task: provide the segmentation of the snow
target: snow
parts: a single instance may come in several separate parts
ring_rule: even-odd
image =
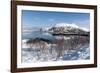
[[[29,46],[25,44],[28,39],[23,39],[22,42],[23,46],[22,44],[22,48],[29,48]]]
[[[89,32],[89,29],[82,27],[79,28],[84,31]]]
[[[71,24],[67,23],[59,23],[54,26],[56,27],[66,27],[77,28],[87,32],[89,32],[89,29],[85,28],[86,27],[81,27],[74,23]]]
[[[59,23],[54,26],[56,27],[67,27],[67,26],[75,28],[79,28],[76,24],[72,23],[73,24],[65,23]]]
[[[73,52],[69,53],[68,54],[64,56],[64,60],[85,60],[90,58],[90,50],[89,46],[87,47],[85,46]]]
[[[59,61],[63,60],[61,61],[74,60],[83,60],[90,59],[90,51],[89,44],[87,44],[80,48],[76,50],[71,50],[67,52],[67,51],[64,52],[64,56],[62,56],[59,58],[57,58],[57,54],[56,51],[53,51],[53,54],[50,53],[50,49],[51,51],[50,46],[51,45],[47,45],[47,47],[49,50],[45,50],[44,53],[42,53],[36,49],[34,49],[35,47],[35,45],[31,51],[27,49],[30,47],[26,45],[25,42],[26,41],[27,41],[27,39],[25,40],[21,41],[23,42],[22,51],[22,62],[25,63],[23,62],[28,63],[30,63],[35,62],[33,63],[38,62],[43,62],[47,61],[45,62],[50,61]]]

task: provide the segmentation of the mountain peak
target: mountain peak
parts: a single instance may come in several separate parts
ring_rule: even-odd
[[[59,23],[54,26],[56,27],[67,27],[67,26],[71,27],[78,28],[78,26],[76,24],[72,23],[73,24],[65,23]]]
[[[79,27],[79,26],[73,23],[69,24],[70,23],[59,23],[54,26],[56,27],[66,27],[77,28],[87,32],[90,30],[88,29],[83,27]]]

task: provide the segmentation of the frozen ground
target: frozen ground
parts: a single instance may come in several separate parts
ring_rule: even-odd
[[[76,50],[72,50],[68,51],[69,52],[64,51],[64,55],[62,57],[58,58],[57,59],[57,54],[55,50],[54,50],[52,54],[50,52],[51,49],[50,48],[49,49],[50,45],[47,46],[49,50],[45,50],[45,51],[46,52],[42,53],[37,49],[32,49],[31,51],[27,49],[30,47],[28,46],[24,43],[26,40],[23,40],[23,45],[21,50],[22,52],[22,57],[21,55],[22,59],[22,62],[28,63],[39,62],[43,62],[47,61],[45,62],[50,61],[56,61],[63,60],[61,61],[74,60],[85,60],[90,58],[90,51],[89,44],[87,44]],[[36,46],[32,47],[35,48],[35,47]]]

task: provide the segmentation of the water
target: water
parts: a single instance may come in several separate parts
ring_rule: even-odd
[[[40,38],[47,39],[52,40],[50,41],[57,40],[55,39],[57,38],[49,33],[45,32],[33,31],[35,32],[27,33],[28,34],[23,33],[22,38],[23,39],[27,39]]]

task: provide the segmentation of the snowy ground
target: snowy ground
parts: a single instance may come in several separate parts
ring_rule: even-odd
[[[51,49],[50,50],[50,45],[47,45],[48,49],[47,51],[46,49],[44,53],[42,53],[37,49],[33,49],[37,46],[33,46],[32,50],[31,51],[27,49],[30,47],[25,44],[26,40],[23,40],[23,44],[22,42],[23,45],[22,48],[21,52],[22,50],[22,57],[21,55],[22,59],[22,62],[28,63],[37,62],[43,62],[47,61],[45,62],[50,61],[57,61],[61,60],[59,61],[63,60],[61,61],[74,60],[83,60],[90,59],[90,51],[89,44],[86,44],[80,48],[75,50],[64,51],[63,53],[64,53],[62,57],[57,58],[57,52],[58,51],[54,50],[51,55],[50,51]]]

